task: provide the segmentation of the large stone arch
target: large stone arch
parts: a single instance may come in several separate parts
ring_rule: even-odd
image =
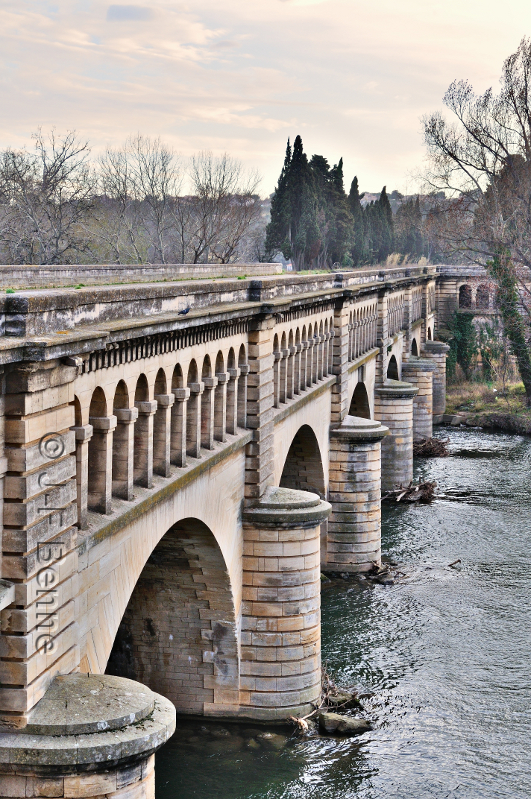
[[[324,497],[326,490],[322,456],[317,438],[313,430],[307,423],[299,428],[292,441],[287,454],[279,483],[281,487],[315,492]]]
[[[358,382],[356,386],[350,403],[348,415],[369,419],[371,418],[371,411],[368,393],[364,382]]]
[[[106,673],[138,680],[172,701],[178,712],[203,715],[223,712],[222,705],[237,703],[239,687],[239,657],[238,626],[230,578],[223,555],[214,535],[208,526],[197,518],[185,518],[173,525],[161,538],[149,556],[134,587],[117,631],[107,665]]]

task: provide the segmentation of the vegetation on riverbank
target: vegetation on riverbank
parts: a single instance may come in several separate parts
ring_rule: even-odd
[[[463,380],[447,387],[447,402],[446,413],[465,416],[468,425],[476,425],[486,428],[502,430],[508,432],[531,435],[531,409],[526,407],[526,397],[523,382],[506,384],[489,384]]]

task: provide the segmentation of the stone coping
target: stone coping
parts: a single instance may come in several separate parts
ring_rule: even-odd
[[[407,371],[411,370],[420,371],[431,372],[436,371],[437,365],[433,361],[429,360],[422,359],[421,357],[410,356],[409,360],[402,364],[402,371],[406,370]]]
[[[0,734],[0,772],[7,773],[14,771],[19,774],[27,767],[33,774],[35,769],[47,773],[59,770],[63,773],[101,770],[151,755],[169,739],[175,730],[176,711],[172,703],[160,695],[154,694],[154,708],[150,715],[139,721],[116,730],[76,735],[39,735],[25,732]],[[133,682],[124,679],[124,685]],[[148,690],[138,683],[140,689]],[[101,679],[107,679],[102,675],[97,675]]]
[[[340,426],[330,428],[330,438],[343,439],[360,443],[380,440],[389,434],[389,429],[376,420],[369,419],[347,415]]]
[[[74,735],[94,733],[119,729],[142,720],[151,714],[154,709],[156,695],[145,686],[134,681],[109,675],[96,675],[76,673],[56,677],[44,696],[33,709],[24,732],[42,735]]]
[[[2,610],[11,604],[15,599],[15,584],[8,581],[4,579],[0,579],[0,610]]]
[[[441,341],[427,340],[423,346],[423,350],[427,352],[440,353],[447,353],[450,349],[449,345]]]
[[[256,506],[243,510],[243,521],[252,523],[259,527],[293,528],[298,527],[313,527],[324,521],[331,512],[331,505],[314,493],[281,487],[268,487],[260,501]]]
[[[418,388],[409,383],[391,379],[387,379],[384,384],[375,387],[375,393],[380,396],[392,398],[407,398],[415,396],[418,392]]]

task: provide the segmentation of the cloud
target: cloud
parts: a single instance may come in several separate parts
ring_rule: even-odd
[[[152,9],[146,6],[132,5],[123,5],[113,4],[108,7],[106,19],[109,21],[145,21],[153,19],[155,15]]]

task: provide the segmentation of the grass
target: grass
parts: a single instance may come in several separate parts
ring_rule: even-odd
[[[523,383],[512,383],[504,385],[480,383],[464,380],[458,383],[447,385],[447,413],[495,414],[506,414],[527,417],[531,420],[531,409],[525,407],[525,395]]]

